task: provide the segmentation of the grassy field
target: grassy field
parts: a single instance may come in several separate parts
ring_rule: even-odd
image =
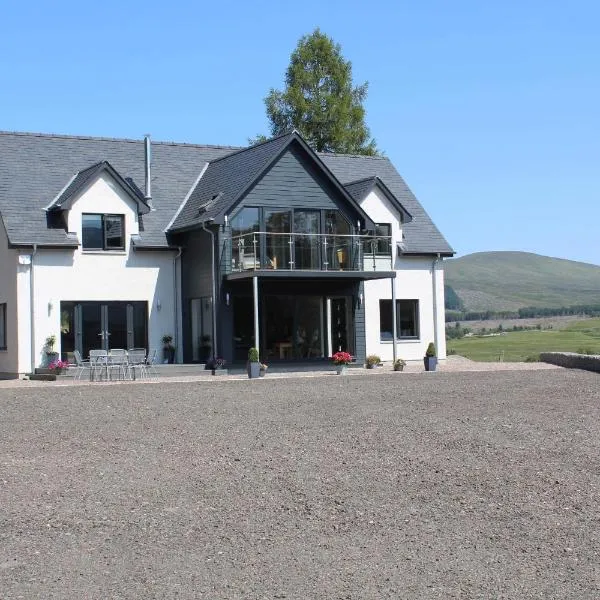
[[[475,361],[498,361],[500,355],[504,351],[503,360],[513,362],[523,361],[528,357],[537,355],[541,352],[548,351],[567,351],[571,352],[590,351],[596,354],[600,354],[600,319],[586,319],[581,321],[577,321],[560,330],[553,330],[510,332],[504,334],[492,336],[476,336],[448,341],[448,349]]]
[[[598,304],[600,292],[600,266],[522,252],[479,252],[455,259],[444,260],[445,281],[458,295],[464,303],[467,310],[515,310],[524,306],[557,307],[584,304]]]

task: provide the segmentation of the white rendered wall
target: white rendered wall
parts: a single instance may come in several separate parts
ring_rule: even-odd
[[[68,230],[77,234],[77,238],[81,241],[82,213],[125,214],[126,251],[98,251],[39,249],[34,261],[35,315],[35,353],[36,367],[42,363],[44,340],[53,333],[58,338],[57,351],[60,351],[60,301],[146,301],[148,305],[148,330],[150,353],[156,348],[161,358],[161,337],[165,334],[175,335],[175,300],[173,270],[173,260],[176,252],[154,251],[136,251],[132,249],[131,235],[139,232],[137,205],[113,180],[108,174],[104,174],[73,204],[68,216]],[[180,317],[178,317],[178,332],[180,340]],[[179,287],[180,279],[179,273],[177,281]],[[161,307],[158,311],[159,299]]]
[[[16,376],[18,369],[18,342],[17,319],[17,252],[8,248],[8,239],[2,222],[0,220],[0,304],[7,303],[6,328],[7,350],[0,350],[0,377]]]
[[[397,300],[407,299],[419,301],[419,339],[397,339],[397,357],[407,360],[421,360],[430,341],[435,343],[439,359],[446,358],[444,311],[443,271],[441,261],[436,261],[434,277],[432,267],[435,257],[410,257],[398,255],[396,244],[402,240],[402,226],[398,212],[379,189],[375,188],[360,204],[375,223],[392,223],[392,241],[393,263],[396,276],[394,282]],[[380,318],[379,299],[392,299],[391,279],[366,281],[364,287],[366,346],[367,355],[376,354],[383,360],[390,361],[393,357],[393,342],[380,340]],[[389,270],[389,265],[378,265],[377,270]],[[436,309],[434,314],[434,280],[435,284]],[[434,326],[437,325],[437,336]]]

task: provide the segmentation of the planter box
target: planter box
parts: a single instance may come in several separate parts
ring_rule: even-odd
[[[262,363],[256,362],[251,362],[247,364],[247,369],[248,377],[251,378],[258,378],[260,375],[260,364]]]
[[[428,371],[435,371],[437,366],[437,357],[424,357],[424,362],[425,370]]]

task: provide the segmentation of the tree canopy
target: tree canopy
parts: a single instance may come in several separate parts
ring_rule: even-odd
[[[302,37],[291,55],[285,78],[285,89],[281,91],[272,88],[265,99],[267,115],[270,121],[271,134],[275,137],[296,128],[314,149],[321,152],[333,152],[372,155],[378,154],[375,141],[365,123],[365,110],[363,104],[366,98],[368,86],[367,82],[354,88],[352,80],[352,65],[341,55],[341,47],[317,28],[313,33]],[[261,141],[265,136],[259,136],[255,141]]]

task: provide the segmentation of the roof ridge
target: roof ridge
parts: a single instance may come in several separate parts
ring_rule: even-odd
[[[315,152],[320,156],[332,157],[355,158],[363,159],[382,160],[388,160],[390,159],[386,156],[379,155],[379,156],[368,155],[354,154],[338,153],[334,152]]]
[[[256,144],[244,147],[241,147],[230,153],[213,160],[209,164],[213,164],[215,163],[246,151],[253,150],[261,146],[275,141],[287,136],[291,136],[295,133],[298,133],[294,130],[280,135],[263,141]]]
[[[37,132],[12,131],[8,130],[0,130],[0,135],[10,135],[28,137],[86,140],[105,141],[133,143],[138,143],[143,144],[144,139],[110,137],[85,135],[65,134]],[[207,148],[241,150],[248,148],[244,146],[239,146],[212,144],[200,144],[185,142],[155,140],[151,140],[152,145],[159,145],[178,146],[202,148]]]

